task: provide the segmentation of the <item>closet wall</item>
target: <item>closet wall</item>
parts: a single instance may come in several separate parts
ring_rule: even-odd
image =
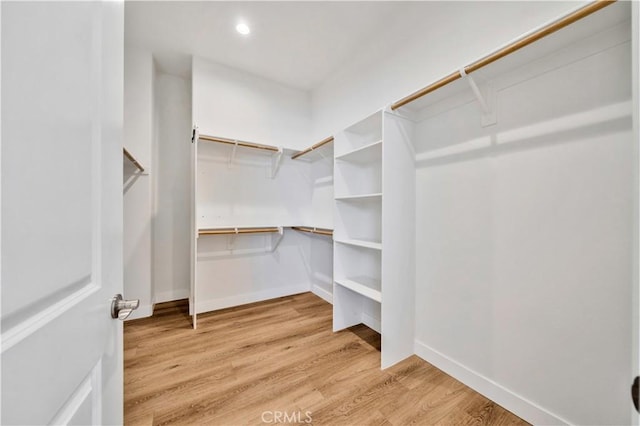
[[[255,76],[249,73],[217,64],[195,57],[193,61],[193,122],[197,124],[201,134],[233,138],[274,146],[282,146],[293,149],[303,149],[315,142],[310,136],[311,120],[310,101],[308,92],[287,87],[270,80]]]
[[[544,23],[580,6],[587,2],[491,2],[457,1],[453,2],[408,2],[403,6],[407,9],[397,19],[391,19],[348,60],[318,88],[312,91],[313,131],[315,139],[321,139],[326,134],[333,134],[393,102],[470,62],[501,45]]]
[[[151,52],[128,45],[125,49],[124,144],[145,168],[145,173],[139,173],[126,160],[124,172],[124,235],[123,240],[124,270],[124,287],[127,298],[140,299],[140,306],[128,319],[151,316],[154,303],[185,298],[189,296],[189,231],[190,157],[189,153],[191,125],[191,92],[190,81],[158,71]]]
[[[424,111],[430,116],[416,127],[417,173],[417,252],[420,259],[417,269],[416,350],[419,355],[453,369],[466,369],[462,377],[495,381],[521,398],[521,407],[528,402],[544,407],[550,418],[536,417],[538,424],[562,421],[578,424],[623,424],[628,422],[631,309],[633,206],[633,141],[631,129],[631,90],[629,25],[623,25],[491,81],[497,90],[497,125],[482,128],[479,124],[479,109],[474,101],[446,99]]]
[[[185,298],[189,297],[190,279],[190,224],[189,226],[191,184],[190,180],[191,102],[191,81],[161,72],[157,72],[154,82],[156,115],[154,140],[155,156],[154,190],[155,196],[153,212],[153,288],[156,303]]]
[[[320,165],[290,158],[291,154],[310,145],[310,115],[308,94],[240,71],[194,58],[193,65],[193,118],[201,134],[285,147],[281,162],[273,176],[274,164],[279,154],[268,151],[239,147],[234,151],[234,146],[200,140],[198,144],[196,208],[197,228],[228,227],[265,227],[314,226],[315,217],[311,207],[314,197],[314,169],[318,174],[329,173]],[[314,238],[285,228],[281,239],[278,234],[222,235],[200,235],[197,242],[196,267],[196,312],[202,312],[307,291],[312,288],[311,247]],[[325,213],[331,205],[317,211],[318,222],[329,223]],[[327,198],[326,194],[317,197]]]
[[[123,232],[124,282],[125,294],[127,298],[140,300],[140,306],[129,318],[140,318],[152,315],[153,302],[151,254],[152,240],[152,224],[153,174],[152,149],[154,104],[153,99],[153,81],[154,67],[152,53],[131,47],[126,47],[124,65],[124,145],[140,162],[145,168],[145,174],[140,175],[130,162],[125,160],[123,202]]]
[[[319,154],[312,155],[310,168],[311,196],[311,221],[308,225],[326,229],[334,229],[333,210],[334,187],[333,180],[334,161],[333,156],[333,141],[321,149]],[[333,242],[331,236],[305,234],[310,244],[310,267],[311,291],[331,303],[333,299]]]

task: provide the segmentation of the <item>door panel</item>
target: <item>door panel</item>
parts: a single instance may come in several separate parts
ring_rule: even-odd
[[[122,178],[123,16],[122,2],[2,2],[2,26],[2,405],[1,420],[3,424],[116,424],[122,422],[122,323],[110,318],[110,297],[122,291]]]

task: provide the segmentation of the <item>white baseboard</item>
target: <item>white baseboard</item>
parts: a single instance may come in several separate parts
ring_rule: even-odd
[[[242,294],[227,297],[211,299],[202,301],[198,300],[196,306],[196,313],[202,313],[252,303],[268,300],[276,298],[298,294],[310,291],[309,283],[305,283],[299,285],[275,288],[252,293]]]
[[[503,407],[530,423],[535,424],[570,424],[569,422],[549,412],[543,408],[513,392],[492,380],[472,370],[421,342],[415,339],[414,350],[416,355]]]
[[[185,299],[189,298],[189,289],[176,289],[166,292],[156,293],[154,299],[154,304],[157,303],[169,302],[170,301]]]
[[[144,306],[139,306],[138,309],[134,310],[130,316],[128,317],[126,321],[143,318],[150,317],[152,316],[153,312],[153,306],[151,305],[142,305]]]
[[[363,324],[374,330],[379,333],[381,333],[381,321],[363,312],[362,314],[362,318],[361,319]]]
[[[320,286],[316,285],[313,285],[311,291],[316,295],[328,302],[328,303],[333,304],[333,294]]]

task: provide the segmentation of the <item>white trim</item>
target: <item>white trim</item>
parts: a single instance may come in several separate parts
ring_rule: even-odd
[[[309,283],[302,284],[265,290],[257,292],[237,295],[227,297],[217,298],[196,302],[196,313],[201,313],[258,302],[276,298],[308,292],[310,291],[310,287]]]
[[[154,305],[151,304],[147,305],[139,306],[139,308],[133,311],[131,315],[126,319],[126,321],[143,318],[150,317],[153,315],[153,306]]]
[[[1,351],[3,353],[15,345],[65,313],[71,311],[73,307],[85,300],[101,289],[96,283],[89,283],[61,300],[46,308],[34,314],[10,329],[2,333]]]
[[[331,292],[323,288],[317,284],[314,284],[311,289],[312,293],[323,299],[328,302],[328,303],[333,304],[333,296]]]
[[[361,316],[362,323],[377,332],[381,334],[381,321],[371,316],[364,312],[363,312]]]
[[[474,371],[434,349],[416,339],[414,343],[414,351],[417,356],[428,362],[506,409],[530,423],[535,424],[571,424],[566,420],[553,414],[536,404],[513,392],[496,382]]]
[[[184,299],[188,299],[190,295],[189,289],[176,289],[160,293],[156,293],[154,296],[154,302],[155,304]]]

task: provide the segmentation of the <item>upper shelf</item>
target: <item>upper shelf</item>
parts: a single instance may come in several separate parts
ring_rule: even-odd
[[[273,152],[278,152],[282,149],[274,146],[259,144],[251,142],[237,140],[219,137],[213,136],[204,135],[200,134],[198,137],[200,140],[225,144],[243,147],[256,149],[268,151]]]
[[[144,166],[124,147],[123,148],[123,153],[124,157],[128,159],[140,172],[144,172],[145,170]]]
[[[350,151],[335,157],[337,160],[346,161],[354,163],[370,163],[375,162],[380,160],[382,156],[382,140],[378,141]]]
[[[333,158],[333,145],[334,137],[330,136],[323,140],[302,151],[297,152],[290,157],[293,159],[297,159],[310,161],[314,161],[320,159],[329,158]]]

